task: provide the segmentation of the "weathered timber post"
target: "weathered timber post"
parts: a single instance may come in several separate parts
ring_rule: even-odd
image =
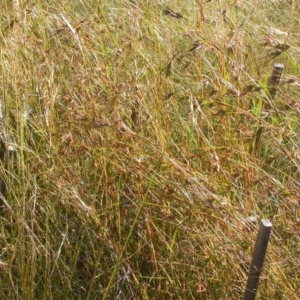
[[[284,67],[284,65],[279,63],[275,63],[273,69],[272,73],[269,79],[267,88],[268,90],[269,95],[266,95],[266,99],[267,103],[265,104],[264,108],[268,110],[272,108],[276,111],[277,111],[273,101],[274,100]],[[258,129],[255,135],[255,137],[252,150],[253,149],[259,157],[260,153],[261,155],[262,140],[263,128],[262,124]],[[268,115],[265,119],[267,122],[269,119]],[[269,113],[268,111],[267,114]]]
[[[10,137],[7,136],[5,126],[5,122],[3,110],[4,103],[3,99],[0,99],[0,166],[1,164],[0,173],[0,215],[6,208],[10,208],[6,200],[7,196],[7,183],[5,178],[5,174],[8,169],[11,162],[13,163],[15,159],[16,153],[16,149],[12,142]]]
[[[255,245],[254,251],[247,282],[246,289],[244,295],[243,300],[253,300],[255,299],[259,283],[259,278],[262,271],[264,261],[271,232],[272,225],[270,221],[264,218],[261,222],[258,234]]]
[[[5,142],[5,132],[3,115],[2,110],[2,99],[0,99],[0,161],[2,165],[1,167],[3,174],[0,175],[0,212],[4,207],[4,203],[6,196],[6,183],[4,178],[5,162],[6,147]]]
[[[276,94],[278,84],[279,84],[282,73],[284,66],[283,64],[275,63],[274,66],[271,76],[268,83],[268,88],[271,99],[274,99]]]

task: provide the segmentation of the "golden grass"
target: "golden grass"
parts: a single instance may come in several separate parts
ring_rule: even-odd
[[[259,299],[296,299],[299,292],[299,128],[299,52],[299,4],[295,1],[193,1],[183,4],[179,1],[61,1],[1,1],[0,34],[1,98],[3,109],[3,130],[6,149],[13,146],[17,151],[13,156],[8,153],[1,167],[1,175],[8,188],[1,213],[1,290],[1,299],[239,299],[243,294],[258,226],[249,224],[248,217],[269,218],[274,226],[259,292]],[[274,63],[283,63],[286,67],[275,99],[269,99],[267,85]]]

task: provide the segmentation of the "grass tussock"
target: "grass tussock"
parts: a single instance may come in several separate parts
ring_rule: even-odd
[[[270,218],[274,228],[259,289],[259,299],[296,299],[300,288],[299,257],[299,168],[300,56],[299,29],[300,7],[297,1],[189,1],[183,5],[180,1],[92,1],[63,1],[2,1],[0,23],[0,66],[2,119],[1,124],[2,154],[1,174],[3,191],[0,230],[1,299],[238,299],[242,297],[260,218]],[[268,82],[274,63],[282,63],[285,67],[275,98],[270,97]]]

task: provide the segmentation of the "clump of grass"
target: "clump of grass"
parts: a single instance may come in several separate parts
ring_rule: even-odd
[[[223,1],[182,5],[176,1],[115,1],[99,5],[98,1],[62,1],[53,5],[43,1],[12,3],[4,1],[2,5],[1,30],[1,102],[3,113],[1,132],[6,149],[16,149],[15,154],[4,153],[1,175],[7,189],[1,214],[1,299],[203,299],[240,298],[243,293],[258,223],[250,223],[248,217],[269,218],[275,226],[259,291],[261,299],[294,299],[299,290],[298,216],[299,168],[299,47],[298,30],[299,8],[297,2],[261,1],[251,3]],[[285,67],[282,80],[274,100],[268,98],[268,80],[274,63],[283,63]]]

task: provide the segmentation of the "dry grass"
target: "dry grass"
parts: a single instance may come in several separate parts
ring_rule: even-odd
[[[0,237],[1,299],[240,299],[243,293],[258,225],[250,225],[248,217],[269,218],[274,227],[259,291],[259,299],[296,299],[300,288],[299,257],[299,143],[300,81],[299,4],[295,1],[212,1],[191,1],[185,6],[179,1],[92,1],[30,1],[1,1],[0,34],[1,99],[4,110],[3,122],[6,148],[14,146],[17,154],[7,155],[0,172],[7,185],[7,193],[1,213]],[[283,63],[285,67],[283,77],[275,99],[268,97],[267,83],[274,63]]]

